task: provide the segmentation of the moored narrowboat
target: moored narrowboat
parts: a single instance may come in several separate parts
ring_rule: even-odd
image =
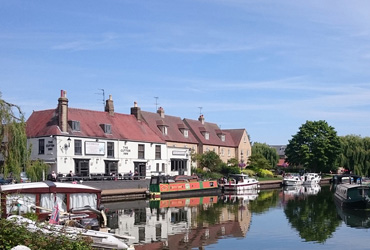
[[[369,199],[370,192],[370,188],[368,185],[354,184],[340,184],[336,186],[335,195],[334,193],[336,201],[340,206],[340,207],[349,208],[368,208],[370,204],[370,197]]]
[[[0,204],[1,208],[1,217],[5,218],[13,214],[21,215],[27,213],[37,213],[39,220],[46,220],[57,203],[58,209],[61,214],[71,213],[76,214],[84,214],[84,217],[98,217],[96,212],[100,210],[101,190],[88,186],[80,184],[65,183],[57,182],[45,181],[43,182],[35,182],[6,185],[0,186],[0,194],[1,200]]]
[[[173,176],[157,175],[151,177],[149,188],[150,198],[167,198],[186,197],[198,195],[216,194],[220,191],[217,180],[202,180],[195,176],[187,176],[183,175]]]

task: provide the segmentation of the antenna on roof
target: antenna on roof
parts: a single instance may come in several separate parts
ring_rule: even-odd
[[[202,108],[204,107],[198,107],[200,111],[200,115],[202,115]]]
[[[156,100],[155,104],[156,106],[156,112],[158,109],[158,104],[159,106],[158,99],[160,97],[154,97]]]
[[[102,91],[103,101],[103,107],[105,107],[105,93],[104,89],[98,89]],[[95,94],[99,94],[101,93],[97,93]]]

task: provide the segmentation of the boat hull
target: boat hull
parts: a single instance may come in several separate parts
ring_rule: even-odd
[[[254,182],[252,183],[246,183],[244,184],[240,183],[236,184],[230,183],[226,184],[223,186],[224,192],[243,192],[249,190],[257,189],[259,188],[259,184],[258,182]]]
[[[184,197],[188,197],[196,195],[207,195],[216,194],[220,192],[217,181],[191,181],[189,182],[183,182],[165,183],[161,183],[156,185],[152,184],[150,186],[150,194],[151,198],[167,198]]]
[[[301,180],[289,179],[284,179],[283,181],[283,185],[286,186],[293,186],[302,185],[303,182]]]
[[[362,209],[370,207],[369,198],[370,191],[369,186],[365,185],[347,184],[339,184],[336,188],[334,196],[336,202],[340,207],[345,208],[357,208]]]

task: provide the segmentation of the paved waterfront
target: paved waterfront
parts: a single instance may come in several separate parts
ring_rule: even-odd
[[[84,181],[83,184],[104,190],[126,189],[148,189],[150,181],[150,179],[146,179],[142,180],[119,180],[115,181],[113,180],[93,181]]]

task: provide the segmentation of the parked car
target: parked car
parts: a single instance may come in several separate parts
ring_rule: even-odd
[[[22,183],[29,182],[29,179],[26,173],[27,172],[21,172],[20,175],[20,182]]]
[[[0,185],[4,185],[11,184],[12,183],[12,179],[8,178],[9,179],[5,179],[2,177],[0,177]]]

